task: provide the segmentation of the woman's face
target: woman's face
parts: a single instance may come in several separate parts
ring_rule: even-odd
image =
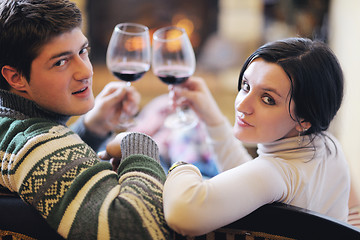
[[[242,81],[242,85],[235,101],[235,115],[234,134],[236,138],[244,142],[253,143],[263,143],[272,142],[284,138],[297,136],[298,132],[295,127],[299,124],[290,117],[294,115],[294,102],[292,101],[290,105],[291,114],[289,111],[290,89],[290,80],[282,68],[277,64],[267,62],[260,58],[253,60],[244,73]]]

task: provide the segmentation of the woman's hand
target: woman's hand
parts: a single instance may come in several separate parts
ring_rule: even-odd
[[[193,110],[197,113],[198,117],[209,126],[215,126],[221,124],[224,120],[224,116],[221,111],[211,93],[205,82],[202,78],[196,77],[191,77],[184,83],[179,87],[175,87],[175,94],[174,98],[178,99],[181,98],[187,99],[182,103],[191,106]]]

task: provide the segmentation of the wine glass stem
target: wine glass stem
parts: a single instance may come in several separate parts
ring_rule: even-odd
[[[177,104],[177,102],[175,98],[175,94],[174,85],[169,85],[168,90],[169,88],[169,92],[170,104],[173,109],[175,108],[175,111],[178,117],[182,122],[186,122],[187,120],[187,118],[183,111],[182,107],[181,106]]]
[[[125,112],[123,112],[125,111],[121,112],[119,119],[120,123],[119,127],[121,127],[118,129],[127,129],[127,128],[132,126],[135,125],[135,120]],[[132,82],[128,81],[126,83],[126,88],[130,87]],[[126,95],[125,98],[124,97],[123,101],[126,101]]]
[[[187,118],[182,109],[180,106],[176,106],[176,112],[178,116],[182,122],[186,122],[187,120]]]
[[[175,94],[174,87],[171,83],[169,86],[168,84],[168,88],[169,94],[168,92],[170,102],[170,106],[172,109],[177,108],[176,100],[175,99]]]

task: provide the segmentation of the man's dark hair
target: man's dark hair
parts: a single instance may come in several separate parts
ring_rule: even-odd
[[[30,75],[31,65],[33,61],[39,54],[43,46],[49,42],[52,38],[66,32],[68,32],[77,27],[81,27],[82,19],[81,13],[75,4],[67,0],[2,0],[0,3],[0,71],[6,65],[10,66],[14,68],[30,82]],[[0,88],[8,91],[10,87],[4,77],[0,73]]]

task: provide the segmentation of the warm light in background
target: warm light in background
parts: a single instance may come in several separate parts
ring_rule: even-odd
[[[145,43],[141,37],[133,37],[131,38],[127,40],[126,40],[125,44],[125,48],[129,51],[135,51],[141,49],[145,47]]]
[[[194,31],[195,29],[195,27],[194,22],[185,15],[181,14],[176,14],[172,19],[172,24],[178,27],[184,28],[191,42],[193,47],[196,48],[199,46],[200,41],[200,37],[198,33]]]
[[[193,22],[184,15],[182,14],[176,14],[172,19],[172,24],[178,27],[185,29],[185,30],[189,37],[193,33],[194,29],[194,25]]]
[[[180,50],[181,48],[181,41],[176,41],[176,40],[167,43],[166,48],[167,48],[169,52],[176,52]],[[181,34],[182,33],[177,30],[170,30],[168,33],[167,39],[176,39],[180,37]]]
[[[196,49],[200,44],[200,34],[195,31],[195,26],[194,22],[185,15],[183,14],[177,14],[172,17],[171,25],[173,25],[184,29],[188,36],[194,49]],[[174,42],[170,44],[169,43],[167,47],[169,51],[174,52],[180,49],[179,43]],[[152,45],[152,39],[153,33],[159,28],[152,28],[149,30],[151,43]],[[169,33],[171,38],[176,38],[176,31],[175,31],[171,33]],[[163,27],[167,26],[168,25],[164,25]]]

